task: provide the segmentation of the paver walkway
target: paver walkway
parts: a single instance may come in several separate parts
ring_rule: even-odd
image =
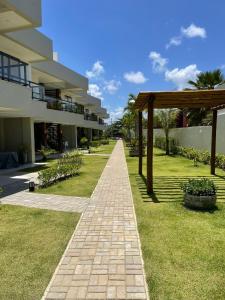
[[[42,299],[62,299],[148,299],[142,259],[139,243],[139,239],[133,205],[133,201],[123,147],[122,141],[118,141],[87,207],[75,231],[48,287]]]
[[[4,204],[14,205],[18,205],[35,208],[46,209],[67,212],[77,212],[82,213],[86,208],[90,201],[90,199],[88,198],[68,196],[54,195],[34,193],[30,193],[25,191],[23,191],[1,198],[0,199],[1,203]]]

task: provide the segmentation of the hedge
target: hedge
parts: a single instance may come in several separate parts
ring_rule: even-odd
[[[166,150],[166,138],[162,136],[156,136],[155,139],[154,143],[155,147],[159,148],[163,150]],[[172,154],[176,154],[178,153],[178,149],[177,140],[175,138],[171,138],[170,136],[169,141],[169,152]]]
[[[49,168],[41,171],[38,173],[38,177],[40,184],[39,184],[41,188],[47,187],[47,186],[51,185],[57,181],[71,177],[79,174],[79,171],[81,167],[82,163],[82,157],[80,153],[76,152],[71,152],[64,154],[62,158],[58,159],[57,163]]]

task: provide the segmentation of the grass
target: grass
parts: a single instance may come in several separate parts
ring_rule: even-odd
[[[37,192],[47,194],[53,194],[69,196],[86,197],[90,197],[106,164],[108,157],[98,156],[84,156],[83,159],[84,163],[80,171],[80,175],[71,178],[63,181],[58,182],[46,188],[42,188],[37,190]]]
[[[14,206],[0,205],[0,280],[1,284],[0,293],[0,299],[6,299],[21,300],[19,299],[33,300],[40,299],[43,294],[62,255],[79,219],[80,214],[56,212],[44,210],[18,207]]]
[[[101,154],[111,154],[114,147],[116,143],[116,141],[114,140],[109,140],[109,144],[107,145],[102,145],[98,147],[91,147],[91,151],[92,153]]]
[[[163,152],[155,149],[154,156],[154,179],[155,193],[151,198],[147,195],[145,183],[142,177],[137,175],[138,159],[127,157],[128,165],[134,200],[145,265],[145,268],[151,299],[193,299],[225,299],[225,190],[224,171],[217,170],[218,177],[213,177],[209,176],[209,166],[201,165],[194,167],[193,162],[185,158],[179,157],[165,156]],[[199,176],[208,176],[214,179],[218,188],[218,200],[217,209],[210,212],[202,212],[189,210],[183,207],[182,202],[183,195],[180,189],[180,182],[186,180],[190,177],[196,177]],[[146,168],[146,163],[144,159],[144,172]]]

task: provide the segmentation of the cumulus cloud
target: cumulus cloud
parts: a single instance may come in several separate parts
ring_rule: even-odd
[[[148,80],[141,71],[136,71],[138,72],[130,71],[132,72],[128,72],[124,74],[124,79],[129,82],[131,83],[138,84],[142,84],[146,82]]]
[[[103,74],[105,72],[103,64],[101,61],[96,61],[93,65],[91,70],[86,71],[86,76],[91,79],[93,78],[97,78]]]
[[[205,28],[197,26],[193,23],[192,24],[185,28],[183,27],[181,27],[180,31],[180,35],[176,36],[171,38],[168,44],[166,44],[166,49],[170,48],[172,46],[180,46],[184,38],[189,38],[187,39],[196,38],[200,38],[204,39],[207,37],[207,33]]]
[[[121,82],[120,81],[112,80],[108,80],[110,81],[105,81],[104,84],[104,90],[110,94],[115,94],[121,85]]]
[[[117,107],[117,108],[111,111],[110,112],[110,119],[108,119],[108,123],[111,123],[111,121],[114,122],[121,118],[122,118],[122,117],[124,113],[124,107]]]
[[[162,57],[161,54],[155,51],[151,51],[149,55],[150,60],[152,61],[153,69],[156,72],[164,72],[166,70],[166,66],[168,62],[168,59]]]
[[[99,86],[100,85],[95,84],[91,83],[93,84],[89,84],[89,88],[88,93],[92,96],[100,99],[103,100],[103,97],[101,89]]]
[[[197,76],[200,72],[198,69],[196,64],[191,64],[184,68],[176,68],[171,70],[167,70],[165,73],[165,80],[174,83],[179,90],[189,87],[188,83],[186,83],[190,80],[196,81],[195,80]]]
[[[186,28],[181,27],[181,32],[184,37],[191,38],[199,37],[204,39],[205,37],[206,39],[207,35],[205,28],[196,26],[196,25],[192,23],[191,25]]]

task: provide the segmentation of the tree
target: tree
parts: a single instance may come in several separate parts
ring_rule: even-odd
[[[166,142],[166,155],[169,155],[169,135],[170,129],[174,127],[176,122],[176,113],[177,111],[173,109],[161,109],[156,112],[157,119],[161,128],[164,130]]]
[[[225,78],[221,70],[217,69],[213,71],[202,72],[197,75],[197,77],[196,81],[188,81],[189,84],[195,88],[200,90],[203,89],[214,89],[216,85],[220,84],[224,82],[225,82]],[[204,108],[201,108],[197,109],[189,109],[187,114],[189,121],[189,125],[191,126],[206,125],[210,125],[211,121],[211,111],[208,109]]]
[[[131,112],[127,112],[127,114],[126,112],[121,120],[122,125],[123,125],[127,132],[127,139],[130,143],[132,136],[131,132],[134,127],[134,116]]]
[[[137,98],[134,94],[129,94],[128,97],[127,105],[124,109],[125,114],[126,113],[129,113],[132,117],[133,119],[135,135],[135,140],[138,136],[138,115],[137,111],[134,106],[135,102]]]

